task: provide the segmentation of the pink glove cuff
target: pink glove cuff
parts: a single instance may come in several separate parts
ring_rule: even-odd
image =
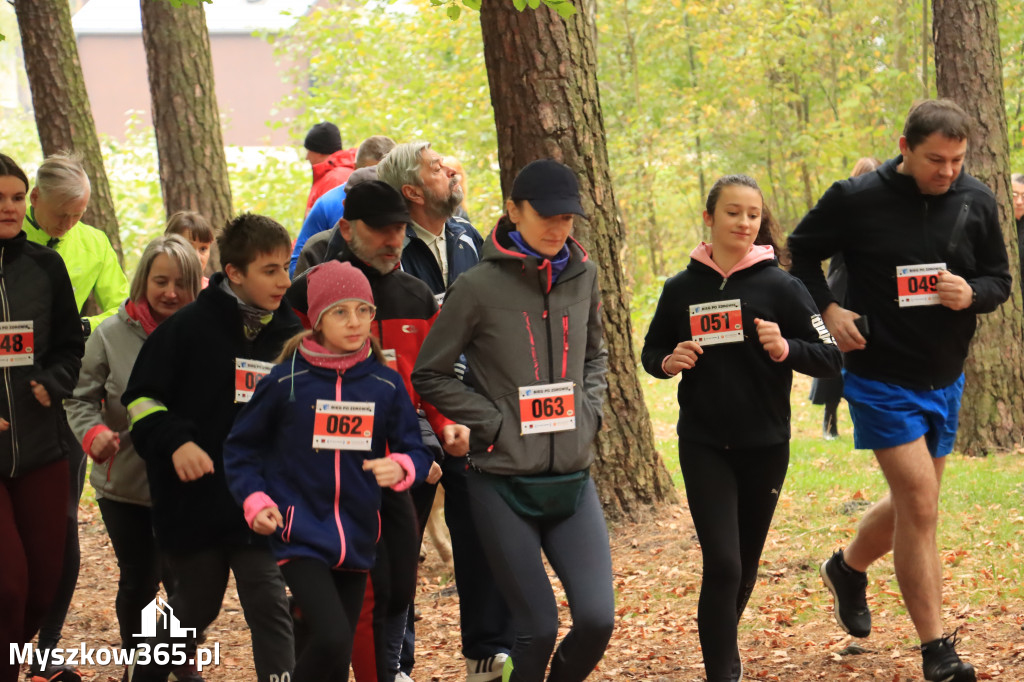
[[[245,500],[243,504],[243,509],[246,521],[251,529],[255,518],[263,509],[270,507],[277,507],[276,503],[265,493],[261,491],[250,494]]]
[[[661,367],[662,371],[670,377],[675,376],[678,372],[673,373],[667,370],[666,365],[667,361],[670,359],[671,355],[666,355],[662,362]]]
[[[405,479],[391,486],[391,489],[397,492],[400,492],[410,488],[415,480],[415,468],[410,457],[406,454],[400,453],[391,453],[386,457],[398,463],[406,473]]]
[[[785,360],[789,355],[790,347],[787,339],[783,338],[783,342],[785,346],[783,353],[778,357],[770,356],[773,361],[777,362],[781,362]]]
[[[101,461],[94,456],[92,452],[92,446],[96,437],[105,432],[112,431],[112,430],[104,424],[100,423],[88,430],[82,441],[82,446],[85,453],[91,458],[98,463]]]

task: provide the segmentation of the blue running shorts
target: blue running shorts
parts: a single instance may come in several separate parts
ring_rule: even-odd
[[[944,457],[952,451],[958,426],[958,418],[964,384],[963,374],[952,384],[941,389],[918,391],[896,385],[868,379],[844,370],[844,397],[848,402],[854,426],[854,443],[856,448],[874,450],[893,447],[912,442],[923,436],[932,458]]]

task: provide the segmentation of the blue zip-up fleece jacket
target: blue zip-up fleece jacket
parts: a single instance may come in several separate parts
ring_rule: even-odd
[[[362,470],[363,461],[393,453],[408,454],[416,470],[416,482],[425,479],[433,458],[423,444],[417,416],[400,375],[371,357],[342,372],[314,366],[296,352],[292,360],[279,364],[257,386],[252,398],[239,415],[224,447],[224,460],[229,489],[240,505],[253,493],[264,492],[277,504],[285,523],[270,538],[271,549],[279,562],[301,557],[320,559],[334,569],[369,570],[375,563],[375,549],[380,530],[381,490],[373,474]],[[313,449],[312,443],[317,399],[375,403],[371,451]]]

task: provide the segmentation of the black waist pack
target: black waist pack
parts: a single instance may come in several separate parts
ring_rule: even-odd
[[[550,521],[563,519],[572,515],[578,507],[589,479],[589,468],[574,473],[551,475],[516,476],[489,475],[492,484],[513,511],[525,518]]]

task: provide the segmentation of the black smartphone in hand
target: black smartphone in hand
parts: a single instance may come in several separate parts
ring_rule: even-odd
[[[857,329],[865,340],[869,339],[870,329],[868,317],[866,315],[862,315],[854,320],[854,323]]]

